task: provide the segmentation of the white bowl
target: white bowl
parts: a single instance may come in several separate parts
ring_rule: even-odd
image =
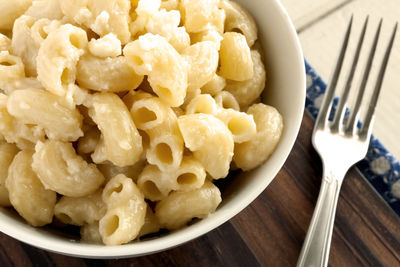
[[[153,253],[180,245],[212,230],[230,219],[251,203],[270,183],[283,165],[291,150],[297,136],[302,119],[305,101],[305,74],[304,61],[299,41],[295,30],[286,12],[278,0],[236,0],[254,16],[259,28],[259,36],[264,47],[267,76],[267,88],[264,96],[265,102],[277,108],[283,116],[285,127],[282,138],[276,150],[269,160],[262,166],[248,173],[242,173],[231,179],[223,188],[223,202],[215,213],[206,218],[183,229],[154,239],[117,246],[110,246],[83,244],[69,237],[45,228],[34,228],[28,225],[14,213],[2,208],[0,214],[0,231],[8,235],[33,246],[58,253],[74,256],[96,258],[113,258],[130,257]]]

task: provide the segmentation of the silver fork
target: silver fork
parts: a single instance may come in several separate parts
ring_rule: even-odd
[[[340,96],[339,101],[333,120],[328,120],[332,107],[332,103],[348,45],[353,21],[353,16],[349,23],[331,82],[325,94],[314,128],[312,139],[313,145],[321,157],[323,164],[323,177],[319,196],[309,228],[297,263],[297,267],[308,266],[306,267],[327,266],[336,208],[340,190],[344,177],[350,167],[365,157],[368,149],[374,117],[374,113],[385,72],[397,30],[397,22],[395,26],[381,65],[373,93],[368,105],[368,109],[360,127],[358,120],[360,108],[377,46],[382,24],[382,19],[377,29],[364,72],[354,107],[350,114],[346,114],[346,110],[349,92],[352,88],[352,81],[355,73],[368,23],[368,16],[366,19],[358,43],[351,68],[344,90]]]

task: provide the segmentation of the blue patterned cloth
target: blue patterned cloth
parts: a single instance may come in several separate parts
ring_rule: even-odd
[[[388,150],[381,144],[379,140],[372,136],[368,152],[365,158],[356,165],[361,172],[373,186],[377,191],[400,217],[400,164]],[[307,78],[307,86],[306,109],[315,119],[318,114],[319,108],[322,102],[323,95],[326,89],[326,84],[309,64],[305,61]],[[334,105],[339,101],[335,98]]]

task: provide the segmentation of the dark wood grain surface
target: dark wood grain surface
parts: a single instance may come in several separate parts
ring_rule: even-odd
[[[206,235],[174,249],[143,257],[117,260],[95,260],[74,258],[47,252],[22,243],[0,233],[0,266],[152,266],[295,266],[313,211],[318,194],[321,178],[321,164],[318,156],[311,146],[310,139],[313,122],[306,113],[303,120],[301,131],[291,155],[278,175],[266,190],[248,207],[233,219]],[[400,266],[400,220],[368,183],[356,170],[352,169],[347,175],[342,188],[338,206],[329,263],[332,266]]]

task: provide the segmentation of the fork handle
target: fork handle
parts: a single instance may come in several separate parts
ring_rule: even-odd
[[[297,267],[318,267],[327,266],[329,256],[329,252],[335,216],[335,214],[338,198],[340,192],[341,182],[344,179],[337,179],[335,175],[331,172],[329,173],[324,173],[318,199],[308,231],[297,263]]]

